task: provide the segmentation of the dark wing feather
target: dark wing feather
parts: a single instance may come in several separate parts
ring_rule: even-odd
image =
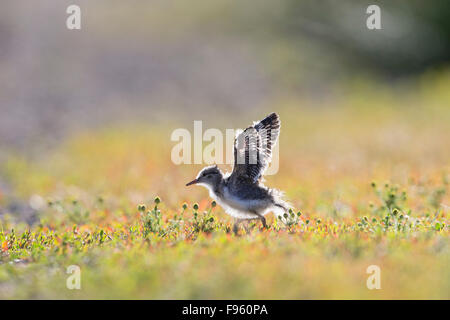
[[[234,147],[234,167],[230,178],[242,178],[251,180],[254,183],[259,180],[268,166],[272,158],[272,147],[276,144],[280,130],[280,122],[279,117],[276,113],[272,113],[261,121],[246,129],[236,136]]]

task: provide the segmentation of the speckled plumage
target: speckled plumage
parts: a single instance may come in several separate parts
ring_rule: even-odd
[[[277,214],[282,214],[290,207],[282,198],[282,193],[275,189],[270,189],[262,184],[262,177],[272,158],[272,148],[277,142],[280,130],[280,122],[279,117],[276,113],[272,113],[262,120],[254,124],[238,134],[235,139],[234,150],[234,166],[231,174],[225,174],[216,166],[206,167],[200,171],[196,179],[186,185],[199,184],[206,187],[210,192],[210,196],[222,206],[228,214],[236,218],[235,232],[240,221],[246,219],[260,219],[265,228],[266,224],[264,215],[271,211]]]

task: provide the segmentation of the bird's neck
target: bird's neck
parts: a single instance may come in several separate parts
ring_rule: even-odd
[[[225,179],[224,181],[223,176],[220,181],[216,184],[211,187],[211,191],[218,196],[221,196],[223,194],[223,190],[225,183]]]

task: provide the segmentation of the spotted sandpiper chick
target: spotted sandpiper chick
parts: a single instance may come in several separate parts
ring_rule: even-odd
[[[289,206],[282,198],[282,192],[275,189],[270,189],[262,184],[262,177],[272,158],[272,149],[277,142],[280,131],[280,122],[279,117],[276,113],[272,113],[259,122],[255,122],[252,126],[237,134],[234,143],[234,166],[231,173],[223,173],[216,165],[203,168],[194,180],[186,184],[186,186],[198,184],[207,188],[211,197],[225,209],[226,213],[236,219],[233,228],[234,233],[238,232],[240,222],[247,220],[260,219],[263,227],[267,227],[265,215],[271,211],[279,216],[288,210]]]

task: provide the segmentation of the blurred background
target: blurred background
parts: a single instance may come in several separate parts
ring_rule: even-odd
[[[66,9],[73,1],[47,1],[31,4],[25,1],[3,1],[0,16],[0,113],[0,146],[28,147],[38,141],[59,139],[71,130],[116,121],[140,119],[152,126],[161,115],[183,119],[209,116],[217,112],[247,111],[260,116],[255,110],[281,97],[306,96],[321,100],[330,98],[336,85],[360,77],[371,77],[391,83],[415,77],[428,70],[435,70],[447,65],[450,57],[450,3],[445,0],[429,2],[409,0],[376,1],[382,11],[382,30],[374,31],[366,29],[366,8],[374,1],[297,1],[293,0],[271,1],[197,1],[193,4],[185,1],[75,1],[82,9],[82,31],[70,31],[65,27]]]
[[[150,1],[64,1],[44,0],[36,2],[6,0],[1,3],[0,19],[0,204],[11,198],[28,198],[37,192],[46,196],[68,185],[89,189],[93,184],[103,182],[95,191],[103,193],[117,185],[117,190],[138,189],[145,193],[165,192],[167,184],[193,175],[196,169],[173,168],[170,163],[170,132],[179,126],[191,128],[193,120],[205,120],[210,127],[229,128],[243,127],[272,111],[280,112],[285,130],[281,136],[281,153],[285,160],[281,168],[282,173],[299,179],[292,182],[280,178],[279,187],[291,187],[290,196],[304,198],[303,189],[292,187],[302,179],[305,187],[316,178],[311,172],[326,174],[325,167],[347,175],[358,169],[366,174],[360,179],[370,179],[372,172],[368,170],[378,159],[388,166],[431,163],[430,167],[439,172],[448,165],[449,134],[448,125],[449,114],[450,2],[446,0],[424,1],[414,0],[380,1],[382,30],[366,29],[367,7],[375,2],[362,0],[322,1],[303,0],[257,1],[200,0],[195,2],[154,0]],[[66,29],[66,7],[75,3],[82,8],[82,30]],[[121,170],[127,179],[105,181],[110,174]],[[143,180],[134,186],[130,177]],[[8,211],[26,212],[16,206]],[[186,170],[175,178],[175,170]],[[331,162],[323,166],[317,159]],[[137,159],[142,159],[142,167],[136,164]],[[350,166],[346,172],[340,164]],[[108,159],[98,163],[102,155]],[[116,159],[126,159],[118,165]],[[199,198],[205,194],[193,192]]]

